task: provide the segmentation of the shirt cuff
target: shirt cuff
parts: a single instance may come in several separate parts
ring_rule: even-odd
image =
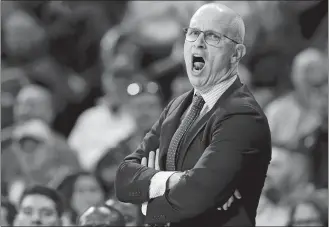
[[[163,171],[156,173],[151,179],[149,191],[149,198],[151,199],[164,195],[164,194],[166,190],[166,183],[169,178],[172,174],[176,173],[176,171]]]
[[[142,205],[141,210],[143,215],[146,216],[147,210],[148,202],[144,202]]]

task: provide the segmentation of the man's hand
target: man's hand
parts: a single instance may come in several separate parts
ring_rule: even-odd
[[[242,197],[238,190],[235,190],[234,194],[230,197],[228,201],[221,207],[217,208],[217,210],[227,210],[228,208],[229,207],[230,207],[234,200],[234,197],[238,199],[241,199]]]
[[[152,151],[149,152],[149,154],[148,158],[144,157],[143,157],[141,161],[141,165],[146,166],[150,168],[154,168],[156,170],[160,170],[159,163],[159,149],[157,149],[156,152]]]

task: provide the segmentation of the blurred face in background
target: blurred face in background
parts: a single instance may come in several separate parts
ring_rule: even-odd
[[[102,191],[101,187],[97,181],[93,176],[89,176],[86,175],[78,177],[78,178],[75,183],[72,197],[71,204],[72,208],[80,215],[85,211],[91,206],[94,206],[104,202],[105,198],[104,192]]]
[[[18,95],[14,107],[14,115],[16,123],[22,123],[27,121],[31,119],[40,119],[49,124],[51,123],[54,115],[53,110],[52,101],[50,93],[44,89],[37,86],[30,86],[32,87],[23,88]]]
[[[34,194],[35,195],[27,195],[22,201],[19,207],[18,213],[15,222],[14,226],[60,226],[61,224],[60,218],[56,210],[56,206],[54,202],[46,196]]]

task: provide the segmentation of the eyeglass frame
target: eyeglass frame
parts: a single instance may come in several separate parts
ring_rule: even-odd
[[[222,36],[228,39],[234,43],[237,44],[242,44],[232,39],[225,35],[218,32],[212,31],[214,30],[209,30],[203,31],[199,29],[196,28],[186,27],[182,29],[185,34],[185,40],[187,40],[189,42],[195,42],[198,38],[201,33],[203,33],[204,35],[204,39],[207,44],[214,47],[218,47],[219,46],[215,46],[211,44],[210,44],[207,42],[205,36],[206,38],[206,33],[209,32],[210,32],[216,35],[221,36]],[[188,30],[189,29],[193,29],[199,32],[200,32],[200,33],[196,38],[194,41],[190,41],[186,39],[187,34]]]

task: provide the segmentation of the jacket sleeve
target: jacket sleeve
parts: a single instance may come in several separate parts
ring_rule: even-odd
[[[174,100],[172,100],[164,110],[161,115],[159,119],[153,126],[150,131],[146,134],[142,142],[135,152],[128,156],[124,159],[123,163],[121,163],[117,171],[115,183],[115,189],[117,198],[121,201],[124,202],[136,204],[141,204],[149,200],[149,187],[151,179],[159,171],[152,168],[145,167],[140,164],[143,157],[148,157],[148,153],[151,151],[155,151],[159,146],[160,142],[159,141],[162,124],[165,118],[170,107]]]
[[[239,179],[244,171],[248,170],[250,165],[256,165],[260,164],[258,158],[260,151],[258,144],[263,140],[269,139],[264,135],[270,135],[264,130],[268,130],[266,119],[256,114],[253,115],[233,115],[228,117],[223,121],[216,124],[212,137],[210,145],[205,150],[193,169],[189,170],[184,174],[179,182],[172,189],[167,191],[164,196],[158,197],[149,201],[145,222],[149,224],[159,224],[171,222],[178,222],[182,220],[194,217],[210,208],[215,208],[215,206],[222,206],[234,192],[238,185]]]

